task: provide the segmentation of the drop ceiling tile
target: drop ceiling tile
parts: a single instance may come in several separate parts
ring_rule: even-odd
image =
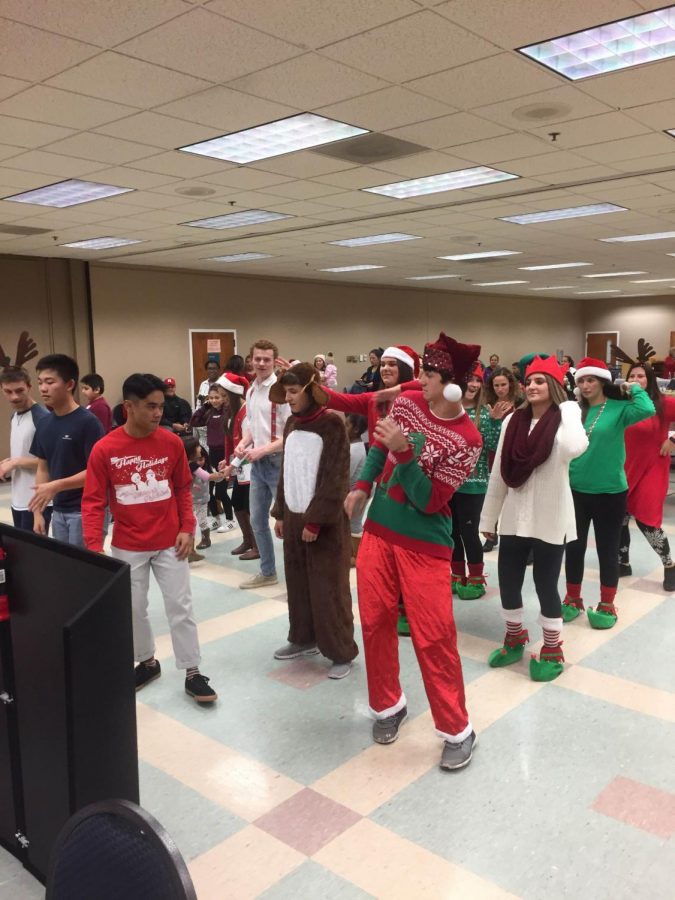
[[[320,108],[316,112],[324,116],[374,131],[384,131],[413,123],[446,115],[456,111],[453,107],[397,86],[393,86],[347,101]]]
[[[210,174],[203,177],[202,181],[209,185],[217,185],[238,190],[255,190],[262,189],[276,185],[287,183],[292,180],[287,176],[259,170],[245,166],[237,168],[232,168],[222,173]]]
[[[580,155],[566,151],[554,151],[526,158],[509,160],[509,170],[514,174],[525,176],[544,176],[552,172],[568,172],[575,168],[588,168],[588,160]]]
[[[0,100],[11,96],[31,86],[31,82],[0,75]]]
[[[122,164],[155,155],[160,148],[151,147],[145,144],[139,144],[89,132],[84,132],[51,144],[47,149],[51,152],[74,156],[83,159],[89,159],[108,164]]]
[[[560,78],[534,63],[511,53],[501,53],[494,56],[459,66],[428,76],[408,82],[406,87],[454,106],[460,109],[473,110],[477,107],[531,94],[560,86]]]
[[[85,130],[129,115],[135,111],[133,107],[109,102],[40,85],[36,85],[0,103],[0,114],[77,129]]]
[[[540,0],[517,0],[507,3],[496,3],[492,0],[450,0],[435,7],[439,14],[464,27],[497,43],[508,50],[534,42],[542,41],[642,12],[635,0],[593,0],[592,4],[579,0],[568,0],[564,3],[544,2]]]
[[[521,130],[545,125],[549,122],[562,122],[614,111],[611,107],[598,101],[576,86],[565,85],[553,89],[506,101],[486,105],[474,109],[475,114],[514,129]],[[533,106],[537,106],[539,113],[544,113],[547,107],[550,111],[550,115],[532,118],[525,114]]]
[[[529,130],[543,139],[549,140],[549,134],[553,131],[560,132],[555,143],[562,149],[578,149],[582,152],[581,148],[591,145],[598,144],[647,133],[648,127],[619,112],[613,112],[560,123],[553,123]]]
[[[207,9],[305,48],[314,49],[372,28],[417,11],[419,7],[411,0],[341,0],[340,4],[331,0],[294,0],[291,15],[288,6],[278,0],[213,0],[207,4]]]
[[[137,207],[142,207],[147,210],[170,208],[184,204],[187,198],[178,194],[152,192],[145,190],[135,190],[134,192],[115,197],[117,203]],[[178,181],[173,184],[177,186],[182,183]],[[133,215],[134,211],[130,209],[128,213]],[[97,179],[101,175],[97,173]]]
[[[407,178],[424,177],[428,175],[454,171],[468,167],[472,164],[468,160],[451,155],[435,151],[429,151],[386,162],[379,162],[377,168],[385,173],[385,178],[370,185],[363,185],[370,187],[399,181]],[[395,177],[387,177],[387,172],[391,176]]]
[[[358,189],[384,183],[391,180],[391,173],[383,170],[362,166],[357,168],[341,172],[337,172],[325,175],[318,175],[313,178],[314,181],[344,189]]]
[[[507,133],[507,129],[492,122],[467,113],[459,113],[438,118],[388,131],[391,136],[414,142],[433,149],[452,147],[473,142]]]
[[[402,82],[446,69],[448,64],[449,52],[457,65],[496,54],[495,44],[488,42],[440,17],[431,11],[424,10],[406,18],[387,24],[323,48],[322,53],[328,57],[393,82]]]
[[[334,186],[319,184],[309,181],[301,181],[297,181],[284,183],[269,187],[269,193],[275,196],[301,200],[312,199],[334,195],[343,192]]]
[[[0,133],[4,142],[22,147],[32,148],[42,146],[65,137],[74,133],[72,129],[32,122],[27,120],[0,115]]]
[[[171,149],[220,136],[222,131],[183,121],[176,118],[145,111],[96,129],[98,133],[167,149]]]
[[[3,18],[0,29],[0,74],[32,81],[43,80],[97,54],[99,49],[91,45],[53,34],[15,22]]]
[[[186,98],[156,107],[155,112],[215,128],[221,133],[229,133],[284,118],[304,111],[304,107],[292,107],[269,101],[221,86],[215,86]]]
[[[658,155],[651,155],[644,158],[641,156],[624,160],[613,160],[611,165],[620,171],[638,174],[652,170],[667,169],[672,173],[673,167],[673,151]]]
[[[101,163],[85,159],[80,159],[40,150],[31,150],[4,162],[5,167],[14,168],[31,172],[42,173],[46,176],[58,176],[53,180],[59,180],[63,178],[78,178],[86,176],[101,169]],[[46,184],[50,183],[47,177],[44,182]]]
[[[128,103],[131,98],[138,107],[148,107],[178,99],[209,87],[207,82],[113,52],[105,52],[49,80],[48,85],[116,102]]]
[[[163,66],[216,82],[227,81],[296,56],[302,52],[300,48],[219,16],[202,8],[196,8],[179,18],[157,27],[117,48],[120,52]]]
[[[601,101],[621,109],[672,99],[673,91],[672,86],[675,82],[675,58],[627,70],[587,79],[582,84],[585,93]]]
[[[632,107],[624,110],[625,114],[638,121],[654,129],[663,130],[675,128],[675,99]]]
[[[2,160],[16,156],[24,152],[25,148],[20,147],[16,147],[8,145],[2,144],[0,147],[0,160]]]
[[[178,151],[169,151],[141,160],[136,167],[144,171],[174,176],[180,178],[198,178],[203,175],[225,171],[230,167],[228,163]]]
[[[313,178],[313,176],[358,168],[354,165],[343,161],[307,151],[301,151],[259,162],[259,168],[264,171],[286,175],[297,178]]]
[[[14,170],[3,165],[0,169],[0,184],[9,190],[3,190],[3,196],[43,186],[53,182],[42,173],[26,171],[19,169]],[[13,208],[21,206],[21,204],[10,203],[6,205]]]
[[[542,139],[525,134],[509,134],[463,145],[460,152],[473,164],[488,165],[529,156],[536,156],[553,152],[550,148],[550,140],[547,144]],[[507,164],[506,170],[511,171]],[[500,166],[496,168],[505,168]]]
[[[179,184],[181,179],[170,176],[143,171],[126,167],[112,167],[98,171],[97,176],[103,183],[124,187],[149,190],[169,184]]]
[[[302,56],[233,81],[228,87],[305,110],[309,110],[355,97],[388,86],[386,82],[313,53],[309,53]]]
[[[598,144],[578,149],[579,154],[591,160],[599,162],[608,162],[654,156],[658,154],[664,154],[670,158],[671,162],[675,162],[675,147],[671,138],[664,134],[656,134],[652,133]],[[647,159],[643,159],[642,164],[643,168],[648,168],[650,164]]]
[[[186,11],[187,7],[179,0],[144,0],[141,4],[135,0],[115,0],[114,5],[107,0],[90,0],[80,3],[73,2],[57,3],[41,0],[0,0],[0,15],[41,29],[92,43],[102,47],[110,47]]]

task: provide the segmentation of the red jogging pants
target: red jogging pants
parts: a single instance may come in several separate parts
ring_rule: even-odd
[[[450,742],[463,741],[472,731],[466,709],[462,670],[458,650],[452,603],[450,562],[390,544],[367,531],[363,537],[357,558],[357,585],[371,713],[377,718],[384,718],[402,709],[407,704],[399,679],[397,620],[399,595],[403,597],[413,644],[422,675],[437,733]]]

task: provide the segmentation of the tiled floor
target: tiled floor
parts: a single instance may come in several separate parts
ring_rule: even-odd
[[[203,669],[221,695],[215,708],[200,709],[183,693],[181,675],[174,668],[159,592],[152,588],[152,614],[158,637],[158,655],[166,662],[162,678],[138,696],[141,803],[169,829],[188,862],[200,900],[392,898],[487,898],[566,898],[670,900],[675,896],[675,597],[661,591],[662,568],[637,531],[632,546],[633,577],[621,580],[619,596],[620,621],[612,631],[596,632],[582,618],[565,627],[566,671],[554,684],[531,683],[525,661],[507,670],[489,670],[485,657],[503,638],[496,583],[496,551],[486,556],[490,589],[485,599],[455,604],[470,712],[481,742],[469,769],[452,775],[436,768],[440,751],[409,640],[401,642],[401,665],[411,717],[396,744],[386,748],[371,744],[363,663],[359,657],[350,677],[338,683],[325,679],[328,663],[320,658],[283,663],[272,660],[272,651],[285,640],[287,623],[283,584],[254,593],[237,590],[238,579],[256,568],[229,555],[239,536],[218,536],[204,563],[193,566],[193,589],[203,648]],[[29,900],[43,896],[42,887],[0,850],[0,900]],[[592,605],[598,600],[597,560],[589,549],[585,597]],[[530,634],[538,636],[536,599],[528,582],[526,605]],[[675,538],[675,496],[667,504],[667,530]],[[0,490],[0,520],[9,521],[8,497]]]

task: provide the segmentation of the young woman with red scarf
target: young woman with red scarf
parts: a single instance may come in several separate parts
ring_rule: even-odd
[[[490,654],[488,661],[491,667],[505,667],[521,660],[529,635],[523,624],[524,615],[522,589],[529,553],[533,553],[533,576],[539,603],[544,642],[539,658],[533,657],[530,663],[530,677],[536,681],[551,681],[563,671],[561,599],[557,587],[566,541],[576,537],[574,509],[568,474],[569,462],[583,453],[588,445],[578,404],[566,400],[563,371],[554,358],[543,359],[536,357],[526,370],[526,403],[504,420],[479,527],[488,539],[494,538],[494,523],[498,518],[501,543],[498,565],[499,584],[506,630],[503,646]]]

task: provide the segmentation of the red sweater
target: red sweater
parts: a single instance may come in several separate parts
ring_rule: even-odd
[[[179,532],[194,533],[195,525],[191,496],[192,479],[183,445],[179,437],[161,427],[147,437],[134,439],[121,426],[101,439],[94,447],[89,458],[82,502],[82,516],[85,545],[90,550],[98,552],[103,549],[102,533],[105,509],[109,501],[114,521],[112,537],[112,546],[129,551],[158,551],[174,546]]]
[[[351,394],[339,393],[323,385],[322,387],[330,397],[326,408],[337,410],[349,414],[354,414],[367,417],[368,425],[369,445],[374,442],[374,431],[378,421],[388,415],[394,402],[381,403],[377,401],[373,393]],[[401,384],[401,392],[420,390],[421,386],[418,380]]]

